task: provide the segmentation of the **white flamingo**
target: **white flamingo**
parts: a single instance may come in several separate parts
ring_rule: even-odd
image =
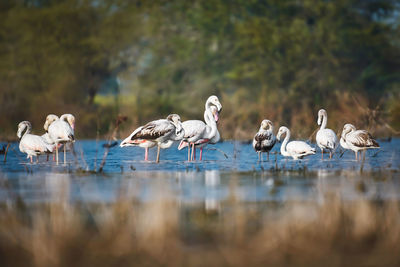
[[[320,109],[318,113],[318,117],[317,124],[321,126],[316,135],[316,141],[321,150],[322,160],[323,158],[323,154],[324,150],[328,150],[330,155],[329,158],[331,159],[333,154],[336,149],[338,145],[338,140],[336,135],[334,131],[330,129],[326,128],[328,118],[327,113],[324,109]]]
[[[221,138],[220,134],[216,125],[218,123],[219,119],[219,115],[218,108],[213,105],[208,108],[210,109],[204,112],[204,119],[206,123],[206,127],[208,126],[213,127],[214,123],[215,125],[215,131],[216,131],[213,137],[209,139],[203,138],[201,138],[195,142],[194,143],[194,150],[192,150],[192,154],[193,158],[192,160],[196,160],[196,148],[200,148],[200,160],[202,160],[202,156],[203,148],[204,147],[208,144],[215,144],[219,142]],[[178,150],[180,150],[186,147],[188,147],[188,162],[190,159],[190,149],[188,141],[182,140],[178,148]],[[184,126],[184,128],[186,127],[189,131],[189,128],[193,129],[192,125],[188,124]],[[199,127],[200,125],[201,124],[197,122]],[[210,133],[210,137],[212,135],[211,131]]]
[[[184,137],[184,132],[180,118],[180,116],[176,114],[171,114],[165,119],[161,119],[149,122],[145,125],[138,128],[129,136],[121,142],[120,147],[133,146],[145,147],[145,160],[148,161],[148,149],[157,145],[157,157],[156,162],[159,162],[160,149],[170,147],[174,141],[180,140]]]
[[[344,127],[341,135],[349,149],[350,149],[355,152],[355,159],[358,160],[358,151],[364,151],[364,154],[366,149],[375,148],[380,148],[379,144],[374,140],[369,132],[365,130],[356,130],[355,126],[351,124],[346,124]]]
[[[33,163],[32,157],[34,156],[38,157],[41,154],[47,153],[51,153],[54,147],[46,142],[41,136],[31,134],[32,127],[30,121],[22,121],[18,126],[17,136],[20,140],[19,147],[20,151],[27,154],[27,158],[30,158],[30,162]]]
[[[223,107],[219,101],[218,97],[213,95],[208,98],[205,105],[204,119],[206,123],[200,120],[192,120],[184,121],[182,125],[185,131],[185,135],[178,148],[180,150],[187,146],[188,148],[188,161],[195,160],[196,154],[195,148],[200,146],[200,160],[202,160],[202,152],[203,148],[206,144],[211,142],[216,143],[219,141],[220,137],[217,127],[217,123],[219,119],[219,113]],[[192,148],[192,152],[190,157],[190,147]],[[215,105],[216,109],[211,107]]]
[[[269,160],[269,153],[271,149],[272,149],[276,142],[276,140],[275,136],[273,132],[274,129],[273,124],[271,121],[266,119],[262,121],[259,130],[256,134],[253,139],[253,147],[258,154],[259,160],[259,161],[263,159],[262,158],[261,152],[266,152],[268,156],[268,162]]]
[[[292,141],[288,143],[288,142],[290,138],[290,131],[287,127],[283,126],[281,126],[278,131],[277,138],[280,142],[281,136],[286,133],[286,136],[281,146],[280,150],[282,155],[286,157],[290,156],[294,159],[301,159],[306,156],[309,155],[315,154],[315,149],[310,146],[310,145],[303,141]]]
[[[54,142],[56,146],[56,161],[58,166],[58,148],[60,144],[64,144],[64,166],[66,163],[66,148],[65,144],[75,142],[74,131],[71,125],[74,125],[76,119],[70,114],[66,114],[60,117],[59,119],[55,114],[51,114],[46,117],[46,121],[44,125],[44,128],[48,133],[50,137]],[[64,121],[68,117],[70,118],[71,123]]]

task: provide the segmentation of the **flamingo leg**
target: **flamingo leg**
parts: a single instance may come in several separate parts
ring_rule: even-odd
[[[332,152],[330,150],[330,157],[328,158],[332,159]]]
[[[192,148],[191,157],[191,161],[195,160],[194,159],[195,148],[195,144],[193,142],[192,144]]]
[[[191,144],[189,142],[188,147],[188,163],[190,160],[190,148]]]
[[[63,151],[64,149],[64,165],[66,165],[66,142],[64,145]]]
[[[203,147],[201,147],[200,150],[200,161],[202,161],[202,155]]]
[[[261,152],[259,150],[258,155],[258,162],[261,162]]]
[[[33,163],[33,160],[31,155],[29,156],[30,160],[30,163]]]
[[[267,160],[269,163],[269,152],[267,152]]]
[[[39,163],[39,156],[40,155],[36,156],[36,163]]]
[[[321,158],[323,161],[323,149],[321,149]]]
[[[58,145],[57,143],[56,150],[56,165],[60,164],[59,163],[58,156]]]
[[[46,161],[49,161],[49,154],[47,154],[47,158]]]
[[[156,163],[159,163],[160,150],[160,146],[158,144],[157,150],[157,154]]]
[[[355,160],[358,161],[358,151],[355,151]]]
[[[148,152],[149,148],[146,147],[145,150],[145,159],[143,160],[148,161]]]
[[[194,146],[194,154],[193,152],[194,156],[194,161],[196,161],[196,146]]]

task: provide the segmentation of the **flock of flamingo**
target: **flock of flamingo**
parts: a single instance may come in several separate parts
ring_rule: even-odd
[[[202,160],[203,146],[219,142],[220,136],[217,126],[222,106],[217,96],[210,96],[207,100],[205,105],[204,120],[189,120],[182,122],[179,115],[171,114],[165,119],[154,120],[136,129],[125,139],[121,142],[120,147],[135,146],[145,148],[145,161],[148,161],[148,149],[157,146],[157,154],[156,161],[158,164],[160,157],[160,149],[170,148],[174,141],[180,141],[179,150],[188,147],[188,161],[196,161],[196,148],[200,148],[200,160]],[[32,157],[55,152],[55,159],[58,165],[58,150],[63,144],[64,152],[64,165],[66,161],[66,144],[75,142],[74,132],[75,124],[75,117],[70,114],[65,114],[60,117],[50,113],[46,118],[44,126],[46,133],[41,136],[31,134],[32,127],[30,121],[22,121],[18,126],[17,135],[20,139],[19,148],[21,152],[26,153],[32,164]],[[321,150],[322,160],[324,151],[328,152],[331,159],[339,144],[345,149],[349,149],[355,152],[355,157],[358,161],[358,152],[371,148],[380,148],[378,144],[366,130],[357,130],[353,124],[345,124],[339,141],[334,131],[326,128],[328,116],[326,110],[322,109],[318,113],[317,124],[321,126],[316,135],[316,143]],[[263,120],[259,130],[253,138],[253,147],[258,154],[259,161],[262,161],[262,153],[266,152],[269,161],[269,153],[277,141],[281,141],[283,135],[285,135],[279,151],[283,156],[295,159],[301,159],[306,156],[315,154],[316,150],[304,141],[289,141],[291,132],[287,127],[281,125],[275,137],[273,123],[269,120]]]

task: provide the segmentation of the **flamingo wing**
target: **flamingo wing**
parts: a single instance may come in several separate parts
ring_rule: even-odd
[[[57,143],[64,142],[71,142],[75,141],[74,132],[71,127],[67,122],[60,120],[58,120],[49,125],[48,132],[50,137],[53,141]]]
[[[364,130],[358,130],[350,134],[348,134],[346,140],[347,140],[353,144],[354,146],[361,147],[379,147],[379,145],[372,137],[370,133]]]
[[[338,143],[337,138],[337,137],[334,131],[330,129],[322,129],[324,130],[319,130],[317,134],[317,141],[319,145],[324,147],[324,148],[333,150],[336,149]]]
[[[40,136],[30,134],[26,134],[21,140],[20,145],[20,150],[27,153],[31,155],[36,155],[53,152],[54,146],[53,146],[49,144]]]
[[[166,120],[164,119],[160,119],[162,120],[158,120],[150,122],[145,125],[140,127],[132,134],[131,139],[132,140],[139,139],[150,140],[154,140],[169,134],[173,132],[175,129],[174,125]]]
[[[198,120],[187,120],[189,121],[184,121],[182,124],[182,126],[185,132],[184,139],[188,140],[189,139],[195,139],[193,138],[197,139],[192,141],[195,141],[198,139],[196,138],[201,138],[201,137],[204,132],[206,128],[206,124],[202,121]]]
[[[315,153],[315,149],[305,142],[301,141],[292,141],[288,143],[286,148],[289,153],[293,155],[293,154],[297,155],[301,155],[309,153]]]
[[[271,131],[261,131],[263,132],[258,132],[254,137],[253,142],[253,146],[256,151],[269,151],[274,145],[276,141],[275,137]]]

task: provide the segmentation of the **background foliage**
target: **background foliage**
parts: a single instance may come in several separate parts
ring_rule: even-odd
[[[220,131],[224,138],[251,138],[263,117],[274,121],[277,128],[281,123],[291,127],[296,135],[306,138],[316,129],[316,113],[323,106],[331,117],[327,125],[339,131],[345,122],[351,122],[360,127],[370,128],[376,135],[397,135],[400,128],[400,52],[399,1],[389,0],[287,1],[225,0],[162,1],[84,0],[59,1],[51,0],[3,0],[0,4],[0,137],[15,136],[17,122],[24,120],[32,121],[35,132],[40,133],[47,114],[75,113],[77,120],[77,136],[83,138],[107,133],[110,123],[119,114],[129,115],[130,123],[124,126],[126,132],[149,120],[163,117],[172,112],[180,114],[183,119],[202,118],[206,98],[212,94],[218,95],[224,107],[221,119]]]

